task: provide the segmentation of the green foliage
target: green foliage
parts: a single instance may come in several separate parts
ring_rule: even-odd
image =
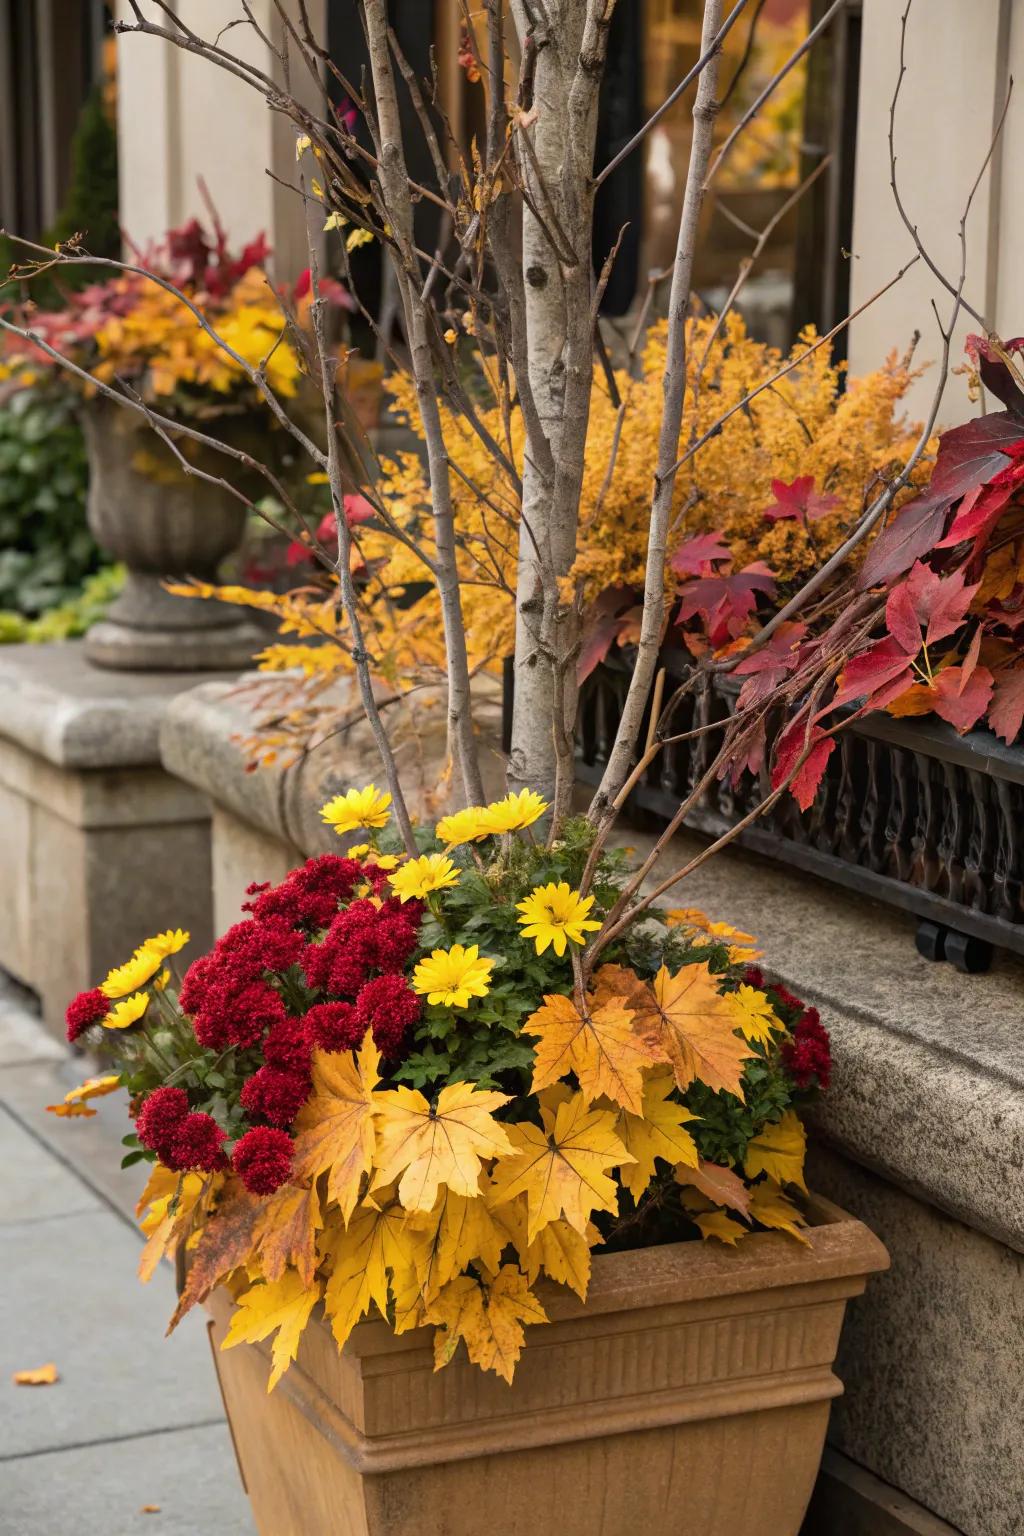
[[[12,393],[0,409],[0,607],[31,618],[77,595],[85,578],[98,569],[103,558],[87,527],[85,515],[87,464],[83,438],[69,399],[53,387],[31,386]]]
[[[106,110],[103,82],[97,81],[82,108],[71,146],[72,162],[71,179],[65,203],[44,240],[48,244],[64,243],[77,236],[91,255],[116,258],[120,252],[121,235],[118,217],[118,165],[116,129]],[[95,281],[98,273],[84,269],[84,282]],[[71,286],[78,286],[78,280],[73,278]]]
[[[20,613],[0,609],[0,644],[53,642],[74,638],[83,634],[102,617],[122,586],[125,572],[121,565],[112,565],[104,568],[87,578],[80,593],[33,619],[27,619]]]

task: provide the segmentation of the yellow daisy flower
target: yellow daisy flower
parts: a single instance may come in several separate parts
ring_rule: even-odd
[[[457,885],[459,880],[459,871],[446,855],[434,853],[408,860],[388,876],[390,885],[403,904],[413,898],[424,898],[429,892]]]
[[[477,944],[466,947],[456,943],[450,950],[437,949],[417,964],[412,975],[412,987],[417,993],[427,996],[428,1003],[458,1008],[466,1008],[471,997],[483,997],[488,993],[494,961],[480,957]]]
[[[445,816],[436,824],[435,833],[438,840],[450,848],[481,839],[490,834],[486,821],[489,812],[481,807],[470,807]]]
[[[593,895],[583,898],[578,890],[571,889],[567,882],[536,887],[527,898],[517,904],[524,938],[534,938],[538,955],[543,954],[549,945],[553,945],[559,958],[565,954],[567,940],[583,945],[585,931],[599,930],[600,923],[587,917],[594,900]]]
[[[146,940],[139,949],[155,954],[162,959],[177,953],[187,945],[190,940],[190,933],[179,928],[174,930],[168,930]]]
[[[485,831],[496,835],[526,828],[537,821],[549,807],[539,794],[529,789],[524,789],[517,794],[511,793],[502,800],[490,804],[483,813],[482,826]]]
[[[104,1028],[121,1029],[126,1028],[138,1021],[146,1011],[149,1003],[149,996],[143,992],[135,992],[119,1001],[101,1021]]]
[[[374,855],[369,862],[373,863],[380,869],[387,871],[391,871],[397,869],[403,861],[402,856],[387,854]]]
[[[163,955],[142,946],[136,950],[132,958],[123,965],[112,969],[99,989],[110,999],[122,998],[146,984],[162,966]]]
[[[381,829],[388,823],[392,798],[389,792],[379,791],[373,783],[361,789],[351,788],[343,794],[336,796],[322,807],[320,814],[322,819],[340,835],[359,828]]]
[[[350,846],[346,852],[346,857],[357,860],[361,860],[371,853],[371,845],[369,842]]]

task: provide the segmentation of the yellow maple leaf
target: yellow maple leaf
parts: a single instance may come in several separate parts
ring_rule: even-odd
[[[346,1222],[357,1205],[362,1177],[372,1168],[375,1144],[373,1089],[379,1080],[379,1052],[369,1034],[358,1053],[314,1051],[312,1060],[313,1092],[295,1120],[294,1172],[299,1179],[315,1180],[323,1171],[328,1171],[328,1198],[338,1203]]]
[[[117,1091],[121,1085],[120,1074],[107,1074],[88,1078],[81,1084],[69,1091],[61,1103],[46,1106],[47,1112],[53,1113],[59,1117],[91,1117],[98,1113],[87,1103],[91,1099],[109,1094]]]
[[[294,1267],[306,1285],[312,1285],[317,1264],[316,1233],[322,1225],[319,1198],[315,1184],[309,1187],[286,1184],[265,1202],[255,1223],[253,1235],[263,1274],[268,1281],[275,1281],[281,1278],[287,1268]]]
[[[673,977],[663,965],[647,993],[650,1017],[660,1023],[661,1056],[672,1064],[678,1088],[685,1090],[696,1079],[715,1091],[722,1090],[732,1093],[742,1101],[744,1097],[741,1081],[743,1068],[752,1055],[745,1041],[736,1034],[737,1020],[732,1004],[719,993],[717,980],[705,962],[686,965]]]
[[[412,1218],[418,1237],[413,1237],[414,1258],[423,1297],[429,1300],[445,1285],[478,1259],[492,1272],[500,1268],[501,1252],[509,1238],[483,1197],[465,1197],[447,1188],[442,1188],[437,1204],[429,1215],[419,1214]]]
[[[808,1247],[810,1242],[799,1228],[807,1223],[796,1205],[787,1198],[776,1181],[770,1178],[759,1182],[751,1188],[750,1215],[762,1225],[787,1232]]]
[[[765,1125],[748,1144],[744,1162],[744,1171],[749,1179],[754,1179],[765,1172],[781,1186],[791,1183],[806,1191],[803,1169],[806,1147],[806,1132],[795,1110],[787,1109],[778,1122]]]
[[[687,1123],[698,1118],[669,1097],[675,1087],[674,1076],[670,1068],[651,1074],[644,1085],[642,1111],[639,1115],[623,1110],[616,1124],[617,1133],[635,1161],[621,1170],[622,1183],[637,1201],[654,1177],[656,1158],[673,1165],[697,1166],[699,1160],[697,1148],[692,1136],[685,1128]]]
[[[240,1295],[221,1349],[227,1349],[242,1343],[257,1343],[275,1333],[271,1354],[272,1366],[267,1391],[271,1392],[297,1354],[300,1338],[321,1292],[319,1282],[309,1287],[295,1270],[289,1270],[276,1281],[256,1285]]]
[[[357,1322],[374,1303],[383,1316],[387,1312],[389,1291],[388,1271],[398,1272],[404,1297],[416,1283],[414,1256],[415,1230],[391,1191],[378,1202],[369,1196],[353,1213],[346,1227],[337,1222],[328,1223],[322,1239],[322,1250],[330,1270],[324,1291],[324,1305],[339,1349],[343,1346]],[[410,1311],[410,1304],[407,1298],[403,1310]]]
[[[529,1288],[526,1276],[515,1265],[507,1264],[497,1274],[480,1279],[467,1275],[459,1276],[448,1284],[428,1309],[427,1320],[436,1324],[438,1329],[435,1339],[435,1371],[450,1363],[461,1339],[465,1341],[470,1360],[485,1370],[492,1370],[511,1384],[524,1340],[523,1324],[547,1323],[547,1314]]]
[[[782,1031],[784,1027],[765,993],[744,983],[734,992],[726,995],[734,1010],[736,1024],[748,1041],[766,1044],[771,1042],[773,1030]]]
[[[701,1214],[695,1214],[692,1218],[700,1230],[704,1241],[713,1238],[734,1247],[744,1237],[748,1235],[748,1230],[720,1209]]]
[[[220,1184],[220,1178],[204,1179],[200,1174],[172,1172],[158,1162],[154,1166],[136,1208],[141,1230],[148,1237],[138,1263],[138,1275],[141,1283],[148,1283],[163,1257],[176,1249],[192,1222],[192,1217],[201,1198]]]
[[[398,1196],[405,1209],[428,1212],[433,1210],[441,1184],[470,1198],[478,1192],[482,1159],[504,1158],[515,1150],[506,1129],[494,1119],[492,1112],[508,1102],[510,1096],[476,1088],[472,1083],[458,1082],[442,1089],[433,1107],[420,1092],[404,1086],[375,1095],[378,1144],[377,1169],[372,1188],[376,1190],[399,1178]]]
[[[60,1377],[55,1363],[50,1362],[40,1367],[16,1371],[12,1375],[12,1380],[15,1385],[30,1386],[51,1385],[59,1381]]]
[[[496,1208],[524,1193],[527,1199],[529,1244],[551,1222],[562,1216],[581,1234],[585,1234],[591,1214],[596,1209],[616,1212],[618,1204],[618,1189],[607,1170],[634,1161],[615,1132],[615,1115],[609,1110],[589,1109],[584,1094],[577,1094],[557,1107],[553,1126],[547,1131],[528,1122],[508,1127],[517,1155],[499,1163],[493,1173],[489,1201]]]
[[[591,1273],[591,1248],[603,1242],[599,1230],[590,1222],[583,1235],[561,1218],[549,1222],[536,1236],[533,1241],[529,1242],[526,1197],[522,1196],[503,1205],[494,1213],[505,1230],[506,1238],[517,1251],[520,1266],[532,1286],[542,1271],[557,1283],[569,1286],[582,1300],[586,1299]]]
[[[623,997],[586,999],[582,1013],[570,997],[555,995],[545,996],[543,1005],[524,1023],[523,1033],[537,1037],[532,1087],[535,1093],[574,1071],[580,1088],[590,1102],[604,1096],[639,1115],[643,1096],[643,1072],[658,1056]]]

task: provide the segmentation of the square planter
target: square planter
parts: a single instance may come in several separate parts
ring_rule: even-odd
[[[209,1299],[211,1341],[240,1466],[261,1536],[625,1536],[797,1536],[822,1455],[831,1399],[843,1390],[832,1369],[847,1299],[862,1292],[869,1274],[887,1267],[887,1253],[866,1227],[823,1199],[811,1198],[807,1248],[778,1233],[751,1235],[734,1250],[696,1241],[595,1257],[588,1301],[546,1284],[538,1288],[552,1323],[529,1330],[513,1387],[469,1364],[463,1352],[440,1373],[434,1373],[431,1331],[421,1329],[396,1337],[382,1320],[362,1322],[340,1354],[322,1314],[314,1314],[292,1368],[268,1396],[269,1352],[263,1345],[220,1349],[233,1306],[223,1289]]]

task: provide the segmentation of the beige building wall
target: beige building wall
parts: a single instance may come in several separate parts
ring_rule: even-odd
[[[967,225],[967,279],[963,295],[996,331],[1012,335],[1024,329],[1024,300],[1019,279],[1024,209],[1014,205],[1013,170],[1024,155],[1024,5],[1008,0],[915,0],[907,27],[905,75],[897,109],[895,135],[897,181],[907,212],[934,261],[956,284],[961,266],[959,225],[964,206],[990,146],[1011,73],[1019,80],[999,145],[975,195]],[[889,183],[889,110],[900,67],[900,28],[904,0],[864,0],[850,308],[863,304],[915,254],[914,242],[900,220]],[[916,356],[922,361],[939,359],[942,344],[931,301],[946,325],[953,305],[949,293],[920,260],[899,283],[850,326],[850,368],[856,374],[875,368],[892,347],[905,348],[915,328],[922,333]],[[940,409],[940,421],[949,424],[976,414],[961,378],[950,378]],[[937,371],[933,365],[914,386],[910,409],[925,416],[933,396]],[[960,364],[964,337],[979,326],[964,314],[956,329],[951,362]]]
[[[202,177],[234,246],[240,246],[264,230],[275,250],[277,274],[288,279],[308,265],[300,199],[273,180],[267,169],[288,182],[295,180],[294,133],[279,114],[272,113],[261,94],[210,61],[189,54],[162,39],[143,35],[118,36],[118,120],[121,222],[127,238],[142,246],[194,215],[209,223],[199,182]],[[241,11],[236,0],[177,0],[176,9],[183,22],[207,40]],[[276,60],[251,27],[235,26],[226,34],[224,45],[272,75]],[[280,24],[271,0],[253,0],[252,13],[269,36],[275,37]],[[131,21],[131,9],[126,0],[118,0],[119,17]],[[315,24],[325,0],[308,7]],[[150,17],[161,26],[169,24],[154,6]]]

